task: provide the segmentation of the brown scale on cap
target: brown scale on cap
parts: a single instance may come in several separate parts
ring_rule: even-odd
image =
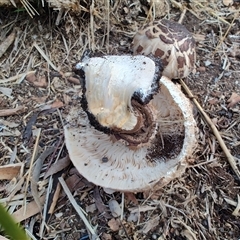
[[[191,33],[182,25],[176,22],[170,21],[171,20],[162,19],[148,24],[138,31],[134,37],[132,45],[134,54],[135,55],[141,54],[146,55],[152,54],[156,57],[162,58],[161,59],[164,67],[163,74],[171,79],[174,78],[174,79],[183,78],[189,75],[190,72],[194,72],[195,70],[196,53],[195,50],[195,41]]]

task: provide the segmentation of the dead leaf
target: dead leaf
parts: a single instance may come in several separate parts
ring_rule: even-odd
[[[87,214],[88,212],[93,213],[96,209],[97,211],[96,204],[95,203],[87,206],[86,205],[86,210]]]
[[[13,122],[1,119],[0,120],[0,124],[6,126],[10,128],[14,128],[19,126],[21,124]]]
[[[229,103],[227,107],[230,108],[234,107],[239,101],[240,103],[240,95],[236,94],[238,93],[233,92],[230,98],[229,98],[227,102]]]
[[[35,201],[32,201],[25,206],[25,205],[15,212],[12,215],[16,222],[20,222],[38,213],[39,213],[39,209]],[[40,202],[42,205],[45,201],[45,196],[41,196],[43,197],[40,197]]]
[[[47,96],[40,97],[32,96],[31,99],[36,102],[40,104],[44,104],[46,102],[47,98]]]
[[[20,171],[23,166],[23,163],[18,163],[14,164],[10,164],[2,166],[0,166],[0,180],[10,180],[14,178],[15,177],[17,177]]]
[[[62,170],[68,166],[69,166],[70,162],[71,164],[70,159],[68,155],[65,157],[60,159],[55,163],[52,165],[51,166],[45,174],[44,179],[45,179],[50,176]]]
[[[0,87],[0,92],[4,94],[6,96],[10,98],[12,98],[11,93],[12,95],[12,89],[10,88],[4,87]]]
[[[215,98],[213,98],[208,101],[211,105],[215,105],[219,103],[219,100]]]
[[[60,108],[64,106],[63,102],[58,99],[57,99],[52,103],[51,108]]]
[[[48,211],[49,214],[53,214],[59,198],[61,189],[61,185],[62,184],[58,183],[52,199],[51,205]]]
[[[34,76],[29,74],[29,75],[26,76],[26,80],[32,85],[37,87],[46,88],[48,85],[46,78],[46,76],[39,76],[37,77],[34,73]]]
[[[9,116],[18,114],[22,113],[27,109],[23,106],[18,106],[18,107],[10,109],[6,109],[0,110],[0,117]]]
[[[137,205],[138,205],[138,201],[135,196],[134,193],[128,192],[126,192],[125,195],[127,202],[127,203],[132,202]]]
[[[121,225],[120,220],[118,219],[112,218],[112,219],[108,221],[108,225],[112,231],[118,231],[120,229]]]
[[[45,105],[41,107],[41,110],[47,110],[55,108],[60,108],[64,106],[63,102],[58,99],[53,100],[55,101],[50,101]]]
[[[142,230],[143,233],[146,234],[155,227],[159,225],[159,221],[160,217],[158,216],[156,216],[154,217],[147,221],[147,222],[144,226]]]
[[[42,206],[39,195],[38,188],[38,184],[39,178],[43,163],[48,156],[54,151],[54,147],[49,147],[51,148],[48,148],[40,155],[36,161],[35,167],[33,169],[31,181],[31,192],[33,197],[35,201],[38,206],[39,210],[41,211]]]
[[[24,130],[23,135],[23,141],[25,142],[29,142],[30,139],[32,135],[32,126],[35,125],[37,118],[39,114],[39,111],[38,113],[34,113],[27,123],[27,124]]]
[[[76,190],[84,188],[86,185],[83,180],[82,178],[75,174],[70,176],[66,179],[66,183],[68,187],[71,192],[76,191]]]
[[[95,205],[96,203],[97,208],[99,211],[101,213],[107,218],[109,219],[113,217],[111,216],[110,215],[107,211],[107,207],[104,204],[101,198],[98,187],[96,186],[93,191],[93,196],[95,200]]]
[[[101,237],[102,240],[112,240],[112,236],[110,234],[104,233],[103,233]],[[1,240],[1,239],[0,238],[0,240]]]
[[[12,130],[4,128],[3,127],[0,133],[0,136],[20,136],[21,134],[21,133],[18,129]]]
[[[139,217],[139,213],[135,213],[137,212],[133,213],[131,212],[127,219],[128,222],[137,222]]]
[[[14,29],[10,35],[5,39],[4,40],[0,45],[0,59],[3,55],[11,45],[15,39],[16,35],[16,29]]]
[[[74,77],[70,77],[66,79],[71,83],[72,83],[76,85],[80,85],[80,83],[79,79],[78,79]]]

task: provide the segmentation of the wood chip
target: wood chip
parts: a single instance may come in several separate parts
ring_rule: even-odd
[[[70,77],[66,79],[71,83],[72,83],[76,85],[80,85],[80,83],[79,79],[78,79],[74,77]]]
[[[27,75],[25,79],[34,86],[39,87],[46,88],[48,85],[47,81],[46,76],[36,76],[36,75],[33,71],[33,73]]]
[[[39,213],[39,209],[37,203],[35,201],[31,201],[33,202],[28,203],[25,209],[25,206],[22,207],[18,210],[12,214],[12,215],[16,221],[16,222],[20,222],[38,213]],[[43,204],[45,201],[45,196],[41,196],[40,199],[41,204]]]
[[[230,98],[229,98],[227,102],[229,103],[227,107],[230,108],[234,107],[239,101],[240,103],[240,95],[236,94],[238,93],[233,92]]]
[[[10,109],[6,109],[0,110],[0,117],[9,116],[18,114],[22,113],[27,109],[23,106],[18,106],[18,107]]]
[[[144,226],[142,230],[145,235],[147,233],[155,227],[159,225],[159,221],[160,217],[158,216],[151,218]]]
[[[107,209],[102,200],[100,195],[98,187],[96,186],[93,191],[93,196],[95,200],[95,203],[100,213],[102,213],[105,217],[109,219],[113,217],[110,216],[110,214],[108,214]]]
[[[104,233],[103,233],[101,237],[102,240],[112,240],[112,236],[110,234]]]
[[[21,168],[23,167],[23,163],[17,163],[15,164],[10,164],[2,166],[0,166],[0,180],[10,180],[14,178],[15,177],[17,177],[20,172]]]
[[[112,231],[118,231],[120,229],[121,225],[120,220],[118,219],[112,218],[112,219],[108,221],[108,225]]]
[[[71,162],[69,156],[67,156],[65,157],[60,159],[55,163],[51,166],[45,174],[44,179],[48,178],[50,176],[62,170],[68,166],[69,166],[69,165]]]

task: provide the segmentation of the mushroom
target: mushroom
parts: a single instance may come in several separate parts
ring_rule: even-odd
[[[195,70],[196,53],[195,50],[195,41],[191,33],[182,25],[176,22],[171,21],[166,19],[160,19],[162,20],[155,21],[145,26],[135,34],[132,44],[133,50],[134,55],[142,54],[145,55],[149,55],[151,52],[155,57],[159,57],[162,61],[163,67],[163,75],[171,79],[176,79],[183,78],[189,75],[190,72],[194,72]]]
[[[161,64],[155,59],[139,55],[137,56],[111,56],[84,58],[76,67],[83,80],[83,85],[80,92],[80,101],[78,95],[72,97],[73,101],[69,107],[66,118],[67,122],[64,128],[66,146],[71,160],[79,172],[87,179],[95,184],[103,187],[121,191],[143,191],[152,188],[156,185],[161,186],[183,173],[187,165],[187,159],[191,155],[195,145],[195,123],[192,113],[190,103],[181,91],[178,86],[174,84],[165,76],[161,77]]]

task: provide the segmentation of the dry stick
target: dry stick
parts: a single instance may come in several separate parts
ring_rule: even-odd
[[[41,132],[41,128],[39,128],[37,134],[37,136],[33,151],[33,152],[30,163],[29,170],[25,175],[27,175],[26,184],[25,191],[25,195],[24,202],[26,203],[27,193],[28,188],[31,175],[32,169],[33,169],[33,165],[37,152],[37,150],[40,138]],[[24,213],[25,215],[26,209],[26,204],[25,205]]]
[[[221,44],[222,44],[226,37],[233,25],[236,19],[236,16],[235,16],[229,26],[226,32],[222,38],[220,40],[217,46],[216,47],[214,52],[213,54],[214,56],[216,52]]]
[[[41,55],[48,63],[54,70],[58,72],[58,71],[57,67],[53,64],[49,58],[44,52],[38,45],[35,41],[33,44],[33,45]]]
[[[181,15],[178,21],[178,23],[180,23],[181,24],[185,16],[187,10],[188,9],[184,7],[182,11]]]
[[[238,169],[235,161],[229,150],[226,146],[219,132],[213,123],[210,118],[204,111],[198,102],[194,97],[190,90],[183,80],[181,79],[180,78],[180,82],[182,86],[194,103],[203,116],[210,127],[211,128],[221,147],[226,156],[229,163],[235,173],[240,180],[240,173]]]
[[[85,224],[88,229],[91,233],[92,234],[92,238],[98,240],[96,239],[100,240],[97,236],[97,235],[92,227],[85,216],[80,207],[77,203],[70,191],[65,182],[63,178],[62,177],[58,177],[59,181],[61,184],[63,188],[63,189],[68,197],[68,198],[75,209]]]

